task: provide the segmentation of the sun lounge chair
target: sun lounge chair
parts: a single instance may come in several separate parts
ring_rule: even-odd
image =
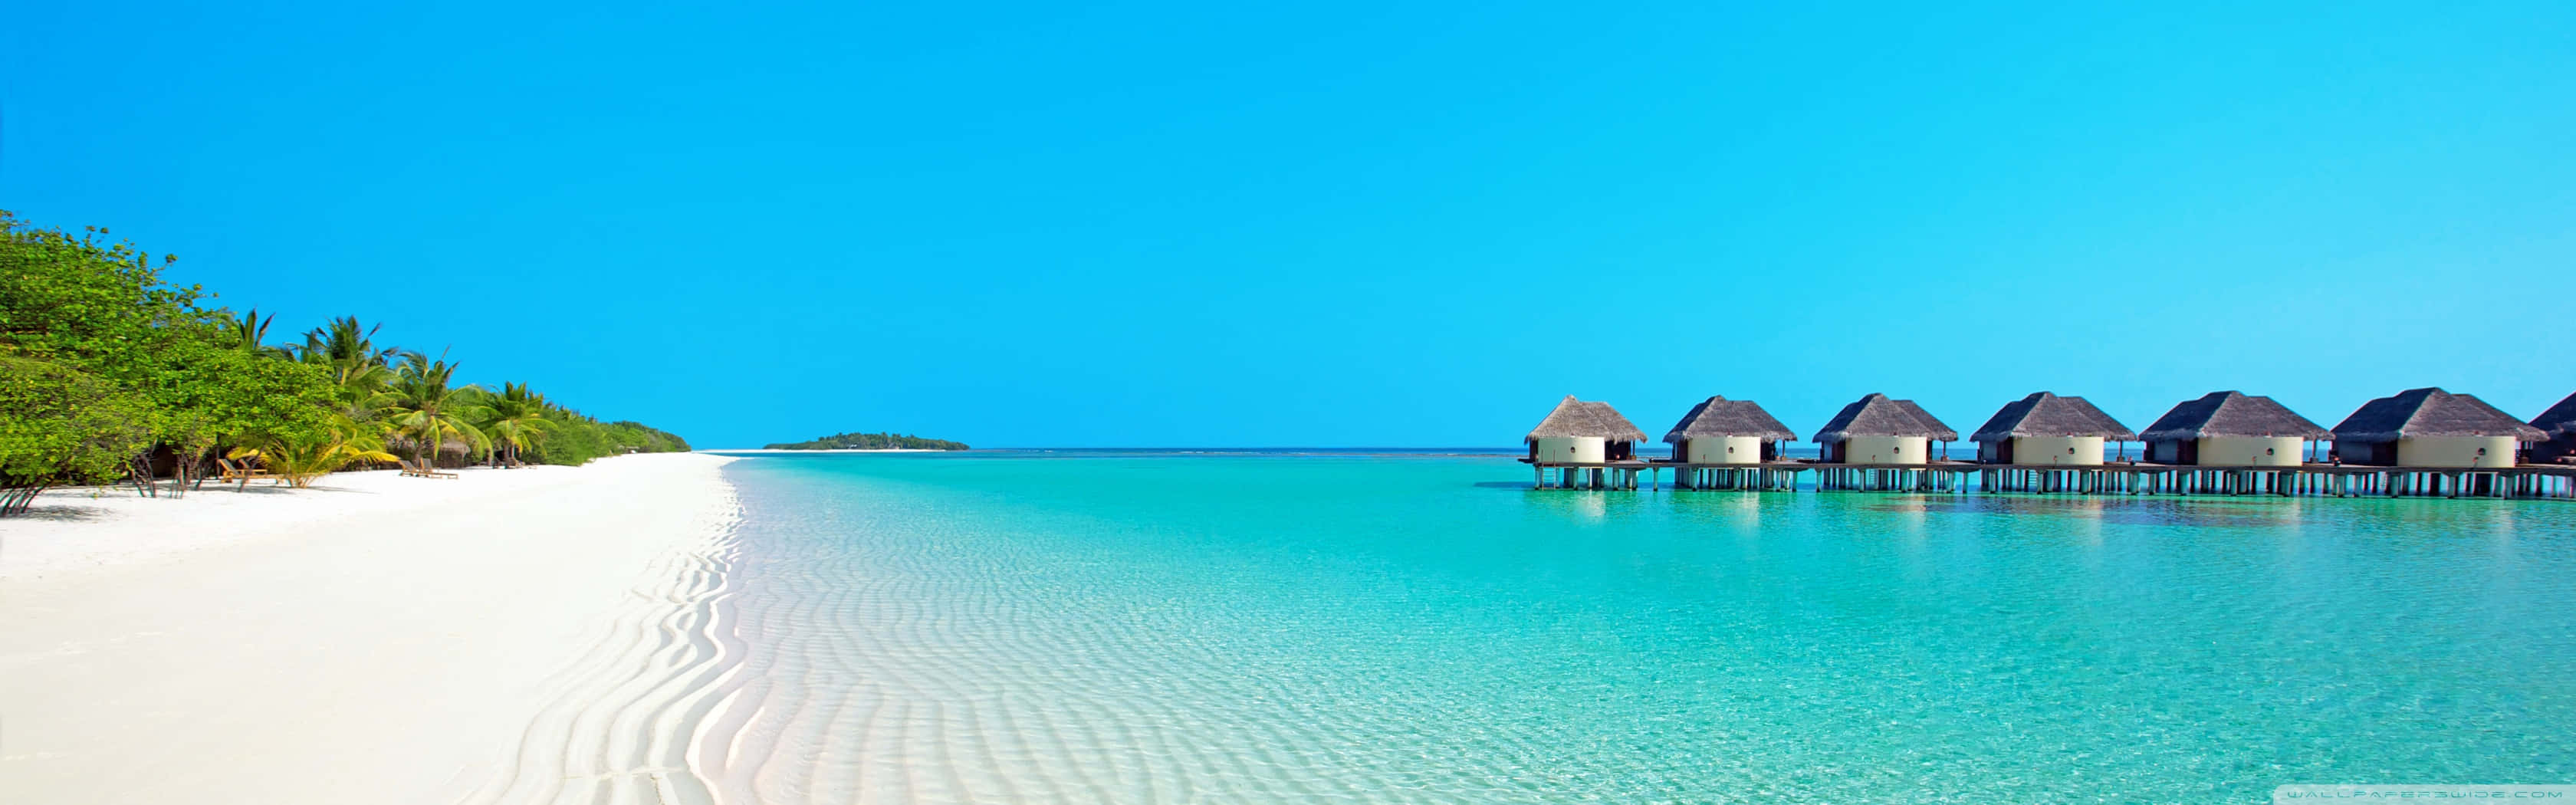
[[[282,476],[264,469],[251,466],[247,460],[238,461],[219,457],[215,459],[220,471],[218,482],[238,482],[245,489],[249,480],[266,479],[281,483],[286,480]]]
[[[430,478],[443,478],[452,479],[458,477],[457,473],[442,472],[436,471],[427,461],[416,464],[412,460],[405,459],[398,461],[402,468],[401,475],[408,476]]]

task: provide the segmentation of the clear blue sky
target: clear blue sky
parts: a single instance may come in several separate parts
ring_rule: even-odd
[[[303,328],[340,313],[382,322],[393,341],[458,357],[473,381],[523,380],[594,414],[670,427],[701,446],[741,446],[855,429],[908,431],[990,445],[1511,445],[1564,393],[1609,401],[1655,432],[1711,393],[1758,400],[1802,434],[1871,390],[1918,399],[1963,431],[2030,390],[2085,395],[2137,428],[2177,401],[2222,388],[2271,395],[2329,426],[2369,397],[2423,384],[2473,392],[2525,418],[2576,388],[2576,4],[2153,4],[2152,9],[1846,3],[1791,11],[1680,4],[914,4],[645,9],[636,5],[205,3],[20,3],[0,31],[0,206],[49,225],[101,224],[182,260],[176,274]]]

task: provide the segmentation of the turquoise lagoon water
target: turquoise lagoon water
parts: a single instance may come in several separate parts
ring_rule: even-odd
[[[1504,458],[966,455],[766,456],[729,465],[745,507],[737,597],[753,713],[734,743],[765,801],[1189,803],[1926,802],[2263,802],[2280,783],[2576,783],[2576,506],[2542,501],[2198,499],[1530,491],[1526,469]]]

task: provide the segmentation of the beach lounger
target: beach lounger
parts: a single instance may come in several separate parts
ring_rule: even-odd
[[[435,471],[427,462],[416,464],[407,459],[398,461],[402,468],[401,475],[408,476],[430,478],[443,478],[452,479],[459,476],[455,473]]]
[[[244,488],[249,480],[265,479],[280,482],[285,480],[282,476],[264,469],[251,466],[246,460],[239,461],[220,458],[214,459],[220,470],[218,482],[238,482]]]

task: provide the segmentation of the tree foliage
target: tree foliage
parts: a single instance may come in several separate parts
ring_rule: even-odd
[[[147,451],[165,447],[178,456],[182,489],[192,466],[222,448],[313,477],[349,463],[389,461],[387,439],[402,440],[426,456],[442,444],[461,442],[477,454],[537,452],[549,463],[577,463],[612,453],[687,449],[677,437],[629,423],[606,425],[555,406],[523,384],[507,384],[501,396],[455,382],[458,364],[379,344],[355,317],[340,317],[304,334],[302,344],[278,345],[266,340],[276,317],[203,306],[213,296],[197,286],[170,286],[160,275],[175,257],[154,257],[94,226],[75,232],[29,226],[0,210],[0,382],[0,484],[21,490],[59,482],[96,482],[145,471]],[[560,447],[539,447],[560,433]]]
[[[604,422],[565,408],[549,406],[543,416],[546,422],[544,436],[536,441],[525,455],[527,460],[549,464],[580,464],[595,458],[634,452],[665,452],[690,450],[688,444],[678,436],[630,421]]]
[[[527,384],[505,382],[501,393],[484,395],[478,407],[481,413],[477,427],[489,437],[494,449],[496,463],[516,465],[522,452],[545,436],[551,425],[544,417],[547,403],[543,396],[530,391]]]
[[[482,413],[476,402],[481,398],[474,386],[455,386],[452,379],[458,366],[443,359],[434,360],[417,352],[404,354],[391,383],[387,422],[415,446],[414,455],[426,466],[434,461],[434,454],[451,436],[464,444],[468,452],[479,454],[489,449],[490,441],[473,423]]]
[[[968,450],[969,446],[960,442],[886,433],[843,433],[804,442],[769,444],[765,449],[804,450],[855,449]]]
[[[253,445],[235,449],[230,455],[234,458],[255,458],[297,488],[307,488],[316,479],[359,461],[394,462],[400,460],[386,450],[378,430],[341,416],[329,427],[316,433],[293,437],[260,438]]]
[[[135,454],[151,445],[145,405],[137,398],[80,371],[41,361],[0,356],[0,491],[0,514],[16,513],[45,486],[58,481],[101,481],[115,478]]]

